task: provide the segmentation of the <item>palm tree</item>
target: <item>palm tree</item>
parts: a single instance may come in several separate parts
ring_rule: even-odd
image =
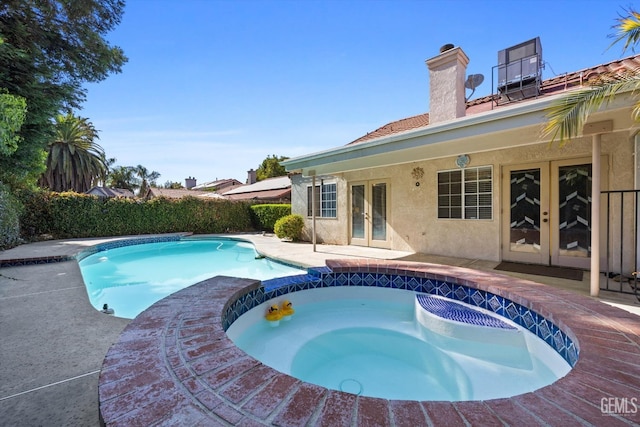
[[[68,114],[66,115],[58,115],[55,120],[55,137],[49,144],[47,148],[46,170],[39,180],[39,185],[46,187],[53,191],[69,191],[84,192],[90,189],[93,182],[103,175],[106,168],[103,160],[105,156],[102,147],[95,142],[98,138],[98,133],[91,122],[87,119]]]
[[[118,166],[113,168],[108,177],[106,182],[108,186],[114,188],[127,189],[133,192],[136,189],[140,187],[138,180],[135,175],[135,171],[133,167],[127,166]]]
[[[96,183],[96,185],[106,186],[110,175],[112,171],[117,160],[117,159],[112,157],[107,159],[106,156],[103,156],[102,160],[105,165],[105,169],[103,174],[99,177]]]
[[[148,190],[150,185],[156,185],[156,180],[160,177],[160,173],[155,171],[149,172],[147,168],[139,164],[134,170],[141,182],[139,191],[138,195],[143,198]]]
[[[640,89],[640,69],[635,69],[630,71],[602,76],[587,88],[572,92],[555,102],[548,110],[546,116],[547,122],[543,132],[544,136],[551,136],[551,142],[559,139],[560,147],[577,135],[583,127],[591,113],[595,112],[602,106],[609,103],[617,94],[636,91]],[[615,38],[610,47],[619,42],[624,41],[623,53],[629,48],[635,46],[640,39],[640,13],[628,8],[625,15],[617,18],[617,24],[613,27],[616,31]],[[632,115],[635,120],[640,120],[640,99],[635,104]]]

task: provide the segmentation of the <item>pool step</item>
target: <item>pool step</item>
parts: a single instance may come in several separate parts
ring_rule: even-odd
[[[521,345],[524,338],[521,330],[515,326],[501,319],[497,316],[466,304],[436,295],[422,294],[417,294],[415,302],[416,307],[415,312],[416,319],[426,330],[436,334],[466,340],[476,341],[494,344],[513,345]]]
[[[445,298],[432,295],[422,294],[417,294],[416,298],[420,306],[425,310],[439,317],[449,320],[473,325],[506,329],[516,329],[515,327],[503,321],[496,317]]]

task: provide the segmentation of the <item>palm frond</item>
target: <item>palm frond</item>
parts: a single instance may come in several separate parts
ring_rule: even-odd
[[[640,70],[636,69],[628,73],[604,75],[600,77],[599,81],[589,87],[572,92],[552,104],[547,111],[546,117],[547,121],[543,131],[543,137],[551,136],[550,145],[558,139],[560,146],[578,135],[591,114],[612,101],[617,94],[628,92],[634,93],[640,90]],[[637,114],[640,118],[640,109]]]
[[[631,8],[625,11],[626,15],[622,15],[616,20],[617,24],[612,27],[616,30],[616,34],[610,36],[615,38],[609,47],[609,48],[615,44],[624,41],[623,52],[637,44],[640,40],[640,13]]]

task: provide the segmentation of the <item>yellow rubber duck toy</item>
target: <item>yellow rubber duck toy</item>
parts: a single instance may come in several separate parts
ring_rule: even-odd
[[[282,318],[282,314],[279,309],[277,304],[273,304],[275,305],[270,306],[265,316],[266,320],[269,321],[270,325],[274,327],[279,325],[280,319]]]
[[[291,317],[294,313],[295,312],[290,301],[286,300],[282,302],[280,310],[284,320],[290,320]]]

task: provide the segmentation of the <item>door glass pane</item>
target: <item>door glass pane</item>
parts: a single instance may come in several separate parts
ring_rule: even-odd
[[[578,257],[590,257],[591,192],[592,177],[590,164],[559,167],[559,214],[558,218],[559,236],[559,255]]]
[[[540,169],[524,170],[512,171],[510,177],[510,250],[518,252],[540,253]]]
[[[386,226],[387,222],[386,213],[387,212],[386,205],[386,183],[380,183],[372,185],[372,240],[386,240]]]
[[[365,200],[364,195],[365,189],[365,185],[354,185],[352,188],[352,205],[351,209],[352,215],[352,229],[351,233],[353,238],[365,238]]]

